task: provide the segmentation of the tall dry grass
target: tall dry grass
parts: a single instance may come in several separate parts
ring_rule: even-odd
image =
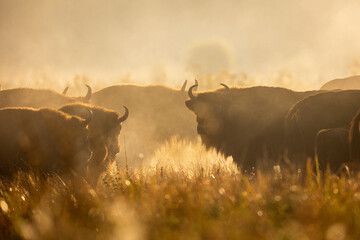
[[[158,150],[151,162],[134,169],[113,164],[101,178],[96,189],[92,189],[85,181],[65,182],[56,175],[48,176],[45,181],[36,180],[31,174],[20,173],[10,181],[2,181],[0,185],[0,239],[296,239],[300,240],[313,239],[360,239],[360,175],[337,176],[327,173],[320,176],[309,164],[304,178],[286,169],[276,168],[273,172],[242,175],[231,161],[211,151],[206,151],[200,143],[191,143],[174,139]]]

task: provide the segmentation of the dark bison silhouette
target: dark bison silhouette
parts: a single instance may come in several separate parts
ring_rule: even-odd
[[[68,97],[63,94],[57,92],[49,89],[20,88],[0,90],[0,108],[9,107],[34,107],[32,108],[48,107],[57,108],[68,103],[75,102],[89,102],[91,95],[91,89],[87,84],[88,91],[85,97]]]
[[[290,156],[301,166],[303,164],[306,157],[314,157],[315,140],[318,132],[323,129],[338,128],[349,128],[349,124],[360,107],[360,90],[346,90],[342,91],[323,92],[313,96],[310,96],[300,101],[293,105],[286,117],[285,123],[288,147]]]
[[[89,145],[92,152],[92,155],[88,165],[88,169],[87,178],[89,183],[95,185],[97,182],[99,176],[106,168],[109,162],[115,159],[116,154],[119,152],[119,137],[123,122],[129,117],[129,110],[124,105],[125,112],[122,116],[117,112],[112,110],[97,106],[81,103],[74,103],[62,106],[59,110],[68,114],[78,116],[82,118],[89,118],[92,114],[92,119],[88,126],[89,132]]]
[[[359,110],[353,119],[350,126],[349,135],[350,155],[350,160],[358,164],[360,163],[360,131],[359,127],[360,117],[360,110]]]
[[[359,130],[360,112],[359,110],[352,120],[350,124],[350,128],[338,128],[324,129],[319,131],[316,136],[316,145],[315,147],[316,155],[318,158],[320,166],[324,169],[327,164],[330,164],[330,169],[334,172],[339,172],[344,165],[355,168],[355,169],[359,169],[360,157],[360,135]]]
[[[129,162],[134,163],[139,162],[150,157],[158,147],[166,141],[170,140],[172,136],[177,136],[182,139],[196,139],[196,125],[194,121],[194,117],[186,108],[183,104],[188,95],[185,90],[186,81],[180,90],[158,85],[141,86],[133,85],[117,85],[108,87],[93,93],[91,100],[93,104],[117,111],[123,111],[123,105],[127,106],[131,111],[131,115],[128,119],[122,130],[122,139],[121,157],[127,156]]]
[[[33,170],[38,173],[45,172],[45,173],[54,172],[61,174],[68,174],[72,172],[80,174],[84,174],[83,170],[91,154],[88,142],[88,131],[87,126],[90,120],[69,115],[54,109],[48,108],[32,109],[34,108],[4,108],[0,110],[0,175],[3,177],[9,177],[19,170]]]
[[[316,136],[315,145],[315,153],[318,159],[320,168],[325,171],[326,167],[328,163],[332,172],[337,172],[342,166],[350,161],[349,150],[349,128],[331,128],[329,129],[323,129],[318,132]]]
[[[356,75],[352,76],[344,78],[335,79],[325,83],[320,89],[321,90],[333,90],[340,89],[345,90],[356,89],[360,89],[360,77],[359,75]]]
[[[203,143],[208,147],[213,147],[227,156],[232,156],[237,164],[242,168],[246,170],[250,169],[255,166],[267,168],[271,164],[278,162],[283,157],[284,141],[284,119],[291,106],[297,101],[306,97],[317,93],[317,91],[301,92],[296,92],[285,88],[260,86],[244,88],[230,88],[225,85],[222,85],[226,88],[200,93],[195,97],[192,91],[195,85],[190,88],[188,92],[190,99],[186,101],[186,105],[191,111],[195,113],[197,121],[197,131],[201,138]]]

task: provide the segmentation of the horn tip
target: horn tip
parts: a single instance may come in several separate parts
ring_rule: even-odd
[[[69,88],[69,86],[66,86],[64,90],[63,89],[63,94],[66,95]]]
[[[123,106],[125,110],[125,112],[123,116],[119,118],[119,121],[120,123],[125,121],[128,117],[129,116],[129,112],[128,108],[124,105]]]
[[[230,90],[230,87],[223,83],[221,83],[219,84],[225,88],[225,89]]]

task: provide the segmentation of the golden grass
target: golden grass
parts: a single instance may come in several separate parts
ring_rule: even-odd
[[[150,163],[133,170],[112,165],[100,180],[97,188],[93,189],[80,179],[76,183],[64,182],[57,176],[50,176],[44,181],[40,182],[29,174],[19,173],[17,177],[9,182],[3,181],[0,186],[0,239],[296,239],[300,240],[313,239],[360,239],[360,175],[338,177],[327,173],[322,176],[312,171],[310,164],[304,178],[295,173],[277,167],[274,172],[243,175],[238,171],[231,161],[211,151],[206,151],[200,143],[190,143],[174,139],[159,150]]]

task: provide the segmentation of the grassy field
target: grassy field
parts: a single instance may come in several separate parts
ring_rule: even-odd
[[[340,177],[328,174],[324,176],[315,173],[310,169],[304,173],[293,173],[284,169],[277,168],[267,173],[258,172],[253,174],[243,175],[237,170],[231,159],[225,159],[214,152],[205,150],[200,143],[190,143],[173,140],[158,151],[150,163],[135,169],[130,169],[113,164],[102,177],[96,189],[92,189],[83,181],[65,182],[57,176],[49,176],[45,182],[38,182],[32,175],[20,173],[11,182],[1,181],[0,196],[0,239],[192,239],[292,239],[296,240],[319,239],[335,240],[350,239],[360,239],[360,176],[356,175]]]

